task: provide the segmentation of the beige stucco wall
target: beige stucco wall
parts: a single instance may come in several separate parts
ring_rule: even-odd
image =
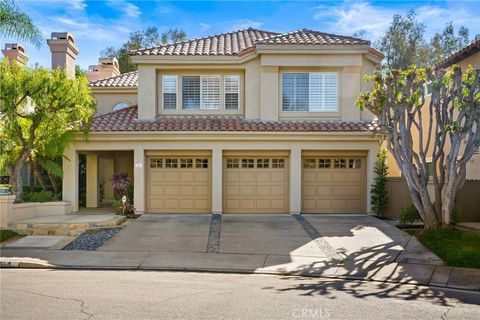
[[[361,91],[368,87],[363,80],[365,75],[373,73],[378,63],[373,62],[370,56],[361,50],[348,50],[344,53],[340,50],[334,54],[318,52],[296,54],[276,52],[261,54],[237,61],[201,63],[202,58],[195,62],[182,62],[180,58],[176,60],[155,58],[147,63],[142,60],[138,62],[139,82],[138,96],[139,114],[139,119],[152,119],[159,114],[241,114],[250,119],[272,120],[293,119],[331,119],[348,121],[371,120],[373,115],[368,111],[360,111],[355,105],[355,101]],[[161,74],[218,74],[222,75],[236,73],[241,74],[240,99],[240,108],[238,112],[227,110],[162,110]],[[309,112],[292,113],[281,111],[282,98],[281,77],[282,72],[336,72],[338,76],[338,112],[333,113]]]
[[[222,162],[223,152],[227,150],[285,150],[290,152],[290,213],[299,213],[301,209],[301,195],[299,186],[301,186],[301,150],[326,150],[331,151],[348,150],[367,151],[367,179],[366,184],[367,210],[371,213],[370,200],[370,186],[373,182],[373,167],[378,146],[378,141],[370,134],[345,134],[341,133],[331,134],[279,133],[275,134],[263,133],[234,133],[176,132],[172,133],[149,134],[141,133],[136,135],[114,134],[103,135],[99,134],[92,134],[88,141],[78,141],[70,144],[67,154],[73,160],[64,165],[64,189],[63,196],[65,201],[71,201],[76,211],[78,209],[78,161],[77,153],[87,151],[91,152],[100,151],[133,149],[133,166],[135,207],[141,212],[145,207],[145,151],[152,150],[208,150],[212,152],[212,212],[222,212],[222,183],[223,169]]]
[[[131,105],[136,105],[138,102],[138,97],[136,91],[130,92],[122,92],[120,89],[116,92],[111,90],[106,92],[98,90],[93,90],[93,95],[97,103],[97,114],[105,114],[113,111],[114,105],[120,102],[128,103],[126,104]]]

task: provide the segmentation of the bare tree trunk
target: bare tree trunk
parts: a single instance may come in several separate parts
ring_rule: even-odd
[[[43,190],[46,191],[47,189],[47,185],[42,175],[39,167],[37,162],[31,158],[30,159],[29,161],[31,170],[34,174]]]
[[[59,193],[58,186],[56,181],[56,177],[52,174],[49,172],[47,172],[49,179],[53,189],[54,195],[56,198]]]
[[[23,150],[14,165],[10,164],[6,166],[7,171],[9,175],[10,184],[12,185],[12,194],[16,196],[15,202],[21,202],[23,199],[23,183],[21,174],[21,170],[27,158],[28,154],[28,150]]]

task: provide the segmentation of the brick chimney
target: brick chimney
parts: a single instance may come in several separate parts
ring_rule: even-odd
[[[29,57],[26,55],[26,51],[24,46],[20,44],[16,43],[9,43],[5,44],[5,49],[2,49],[2,53],[4,54],[5,58],[12,62],[12,61],[16,61],[17,63],[21,65],[25,65],[28,61]]]
[[[79,48],[75,45],[75,40],[72,34],[68,32],[53,32],[51,35],[51,39],[46,40],[52,54],[52,70],[59,67],[66,70],[68,76],[72,78],[75,77],[75,70],[76,58],[79,52]]]
[[[99,58],[99,62],[98,65],[93,65],[89,66],[89,69],[86,75],[89,81],[91,81],[117,76],[120,74],[119,70],[119,66],[118,62],[116,58]]]

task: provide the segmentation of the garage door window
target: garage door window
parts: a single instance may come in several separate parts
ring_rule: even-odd
[[[361,160],[359,159],[349,159],[349,168],[354,169],[360,169],[361,167]]]
[[[316,163],[316,159],[304,159],[304,168],[315,168],[317,167]]]
[[[257,159],[257,168],[269,168],[269,159]]]
[[[346,168],[346,159],[334,159],[334,168],[338,169],[339,168]]]
[[[227,168],[239,168],[239,159],[227,159],[226,164]]]
[[[285,160],[283,159],[272,159],[272,168],[284,168],[285,164]]]
[[[193,159],[180,159],[180,167],[183,168],[193,168]]]
[[[177,168],[178,166],[178,159],[171,159],[167,158],[166,160],[165,158],[165,167],[168,168]]]
[[[331,168],[331,159],[319,159],[319,168]]]
[[[242,159],[242,168],[255,168],[255,164],[254,159]]]
[[[196,168],[208,168],[208,159],[197,159],[195,160],[196,162]]]
[[[153,168],[163,168],[163,159],[153,159],[153,157],[150,161],[150,167]]]

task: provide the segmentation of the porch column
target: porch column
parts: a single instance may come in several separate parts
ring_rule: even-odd
[[[78,200],[79,198],[78,190],[79,178],[79,161],[78,154],[70,143],[65,151],[62,165],[63,167],[62,196],[62,200],[65,201],[70,202],[72,205],[73,212],[77,212],[79,208]]]
[[[138,213],[143,213],[145,210],[145,186],[146,188],[145,179],[145,172],[146,168],[145,161],[145,156],[143,147],[136,147],[134,150],[134,205]]]
[[[290,171],[289,188],[290,196],[289,201],[290,205],[290,214],[301,214],[301,182],[302,172],[301,149],[298,147],[294,147],[290,149]]]
[[[86,157],[86,208],[98,208],[98,156],[95,154],[87,154]]]
[[[213,214],[217,213],[221,214],[223,211],[223,198],[222,194],[223,188],[223,150],[219,147],[215,147],[212,151],[212,165],[211,163],[212,171],[211,169],[212,175],[212,212]]]

